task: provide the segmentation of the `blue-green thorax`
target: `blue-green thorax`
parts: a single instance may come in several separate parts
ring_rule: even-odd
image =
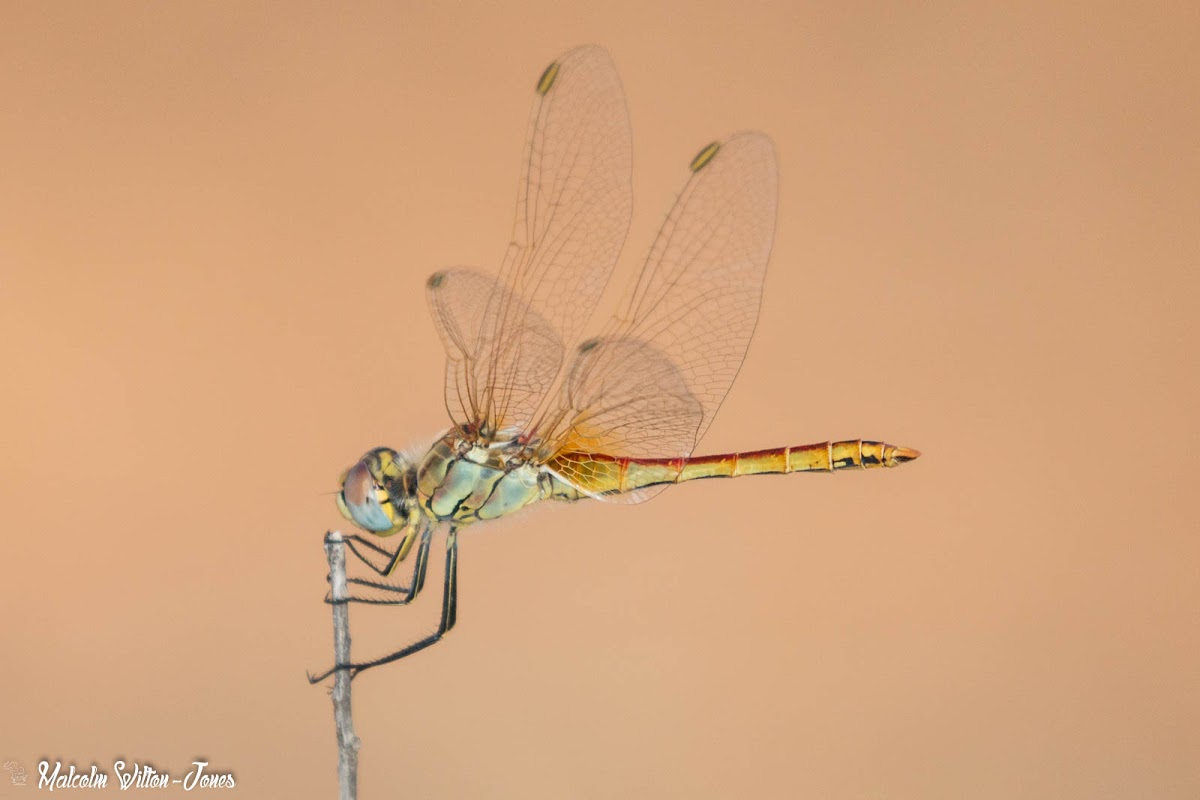
[[[544,493],[541,484],[548,483],[550,475],[539,478],[539,467],[516,458],[517,446],[483,447],[462,442],[454,431],[433,445],[422,461],[417,470],[417,487],[421,506],[432,516],[440,520],[453,520],[461,524],[482,520],[490,520],[512,513],[541,498]]]

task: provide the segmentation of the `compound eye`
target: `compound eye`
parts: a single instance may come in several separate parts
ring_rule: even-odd
[[[343,474],[341,495],[344,503],[351,507],[360,506],[367,501],[369,495],[378,488],[367,467],[363,462],[359,461]]]
[[[354,518],[346,504],[344,494],[343,492],[339,491],[336,497],[336,504],[339,511],[344,518],[354,523]]]
[[[396,511],[392,506],[392,501],[384,488],[372,477],[367,464],[361,461],[348,470],[341,491],[337,496],[337,503],[340,511],[347,515],[354,523],[365,530],[375,533],[381,533],[393,529],[396,525]]]

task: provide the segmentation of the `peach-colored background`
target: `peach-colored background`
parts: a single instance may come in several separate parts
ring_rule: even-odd
[[[458,628],[442,645],[355,682],[362,797],[1196,798],[1200,792],[1200,533],[1191,501],[1197,470],[1200,226],[1197,76],[1200,17],[1194,5],[1025,4],[1015,8],[736,2],[643,6],[643,2],[493,4],[5,3],[0,26],[0,403],[0,513],[4,528],[0,754],[34,771],[41,756],[110,769],[117,755],[180,772],[200,755],[237,775],[236,797],[334,797],[334,737],[327,691],[304,680],[332,659],[321,534],[342,522],[331,501],[337,474],[369,446],[420,441],[443,427],[439,346],[424,307],[423,278],[443,264],[495,264],[506,240],[525,120],[538,70],[563,50],[588,40],[608,45],[625,80],[635,139],[637,214],[623,265],[640,257],[699,145],[738,128],[765,129],[781,156],[780,225],[756,344],[703,449],[712,451],[865,436],[921,448],[923,459],[900,470],[681,486],[643,507],[548,507],[464,534]],[[430,590],[415,610],[353,610],[356,654],[368,656],[431,629],[440,592],[440,546]]]

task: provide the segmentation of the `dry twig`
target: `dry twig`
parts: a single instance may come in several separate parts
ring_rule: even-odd
[[[351,697],[351,675],[348,669],[338,669],[334,675],[334,685],[331,694],[337,731],[339,795],[340,800],[355,800],[357,796],[358,751],[361,743],[353,728]],[[324,544],[329,566],[334,634],[334,664],[350,664],[350,642],[348,596],[344,539],[339,531],[330,531],[325,535]]]

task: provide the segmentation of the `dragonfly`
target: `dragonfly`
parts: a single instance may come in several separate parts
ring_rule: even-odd
[[[777,214],[777,161],[773,141],[760,131],[742,132],[708,144],[690,161],[685,184],[613,315],[588,338],[582,336],[622,251],[632,213],[631,130],[621,82],[608,51],[593,45],[571,50],[547,66],[538,79],[523,157],[513,229],[497,275],[465,267],[434,272],[425,286],[433,321],[447,355],[443,394],[452,425],[429,449],[406,454],[385,446],[372,449],[343,474],[336,502],[342,515],[365,533],[344,537],[352,552],[380,578],[349,578],[373,593],[346,601],[401,606],[412,602],[423,588],[434,529],[447,528],[441,618],[433,634],[367,662],[339,663],[309,680],[315,683],[342,669],[353,676],[423,650],[442,639],[457,622],[458,529],[513,514],[539,501],[641,503],[672,485],[700,479],[896,466],[918,458],[918,450],[859,439],[701,456],[693,455],[740,370],[757,323]],[[407,587],[387,581],[416,546],[416,555]]]

